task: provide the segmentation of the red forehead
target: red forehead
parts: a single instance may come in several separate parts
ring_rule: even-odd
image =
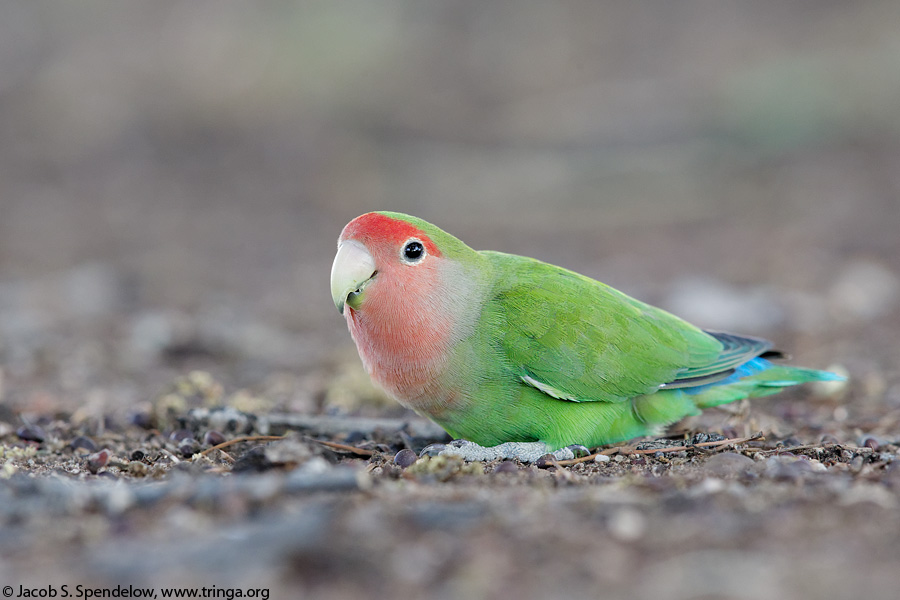
[[[434,256],[440,256],[441,253],[424,231],[408,222],[377,213],[368,213],[358,217],[346,225],[341,235],[342,240],[355,239],[365,242],[386,242],[392,245],[398,245],[411,238],[415,238],[423,242],[428,253]]]

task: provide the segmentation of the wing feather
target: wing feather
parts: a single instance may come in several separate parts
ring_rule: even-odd
[[[495,252],[482,252],[494,265],[498,278],[484,311],[503,333],[496,342],[502,358],[523,382],[556,399],[579,402],[590,401],[620,402],[664,388],[692,387],[712,383],[730,375],[736,367],[752,358],[770,350],[771,344],[764,340],[716,332],[706,332],[662,310],[636,300],[604,284],[570,271],[532,259]]]

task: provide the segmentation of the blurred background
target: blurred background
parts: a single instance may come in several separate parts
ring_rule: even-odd
[[[362,597],[520,598],[560,596],[650,598],[890,597],[897,588],[900,380],[900,3],[895,0],[822,1],[336,0],[303,2],[31,0],[0,3],[0,439],[0,579],[17,584],[130,582],[273,586],[287,596]],[[627,461],[615,470],[529,470],[447,482],[404,477],[386,460],[318,467],[326,475],[365,470],[347,492],[318,493],[283,482],[305,482],[304,468],[234,476],[185,459],[158,481],[140,481],[116,467],[100,471],[80,449],[97,443],[126,461],[142,443],[158,449],[178,431],[147,432],[151,410],[168,411],[173,379],[184,377],[205,386],[189,401],[215,400],[257,414],[278,412],[405,416],[373,389],[330,297],[329,274],[339,232],[351,218],[381,208],[424,217],[478,248],[526,254],[585,273],[701,325],[771,338],[801,365],[849,372],[849,388],[829,395],[810,385],[725,411],[708,411],[691,430],[766,432],[771,456],[716,455],[719,461]],[[833,460],[821,462],[777,450],[828,441]],[[40,445],[31,422],[51,433]]]
[[[325,411],[370,392],[344,323],[331,304],[328,280],[337,234],[349,219],[376,208],[409,212],[435,223],[476,247],[526,254],[583,272],[705,326],[771,337],[809,367],[845,366],[859,388],[847,410],[864,410],[866,402],[899,404],[900,188],[900,3],[889,0],[838,2],[689,0],[684,2],[370,1],[248,3],[195,0],[188,2],[19,2],[0,6],[0,418],[11,422],[19,412],[93,411],[113,416],[153,397],[172,377],[198,367],[210,371],[230,389],[250,389],[286,410]]]

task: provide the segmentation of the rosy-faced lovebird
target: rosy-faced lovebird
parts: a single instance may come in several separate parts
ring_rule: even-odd
[[[342,230],[331,274],[331,289],[335,305],[343,314],[369,376],[401,404],[436,422],[455,438],[466,440],[443,450],[473,460],[512,457],[532,461],[551,451],[558,457],[569,456],[567,446],[591,447],[657,433],[665,426],[707,408],[742,399],[772,394],[787,386],[813,381],[836,381],[844,378],[829,372],[773,364],[769,359],[781,357],[767,340],[701,329],[586,276],[530,258],[493,251],[477,251],[430,223],[398,212],[371,212],[354,219]]]

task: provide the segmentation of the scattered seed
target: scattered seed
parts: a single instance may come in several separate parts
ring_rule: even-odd
[[[402,449],[393,457],[393,463],[404,469],[415,463],[418,457],[412,450],[406,449]]]
[[[86,468],[93,474],[97,474],[101,468],[105,467],[109,463],[110,453],[106,448],[88,456],[86,463]]]
[[[203,440],[203,444],[206,446],[215,446],[224,443],[226,440],[225,436],[217,430],[208,430],[205,434]]]
[[[188,437],[181,440],[178,445],[178,450],[181,455],[185,458],[189,458],[195,454],[199,448],[199,445],[195,439],[191,437]]]

